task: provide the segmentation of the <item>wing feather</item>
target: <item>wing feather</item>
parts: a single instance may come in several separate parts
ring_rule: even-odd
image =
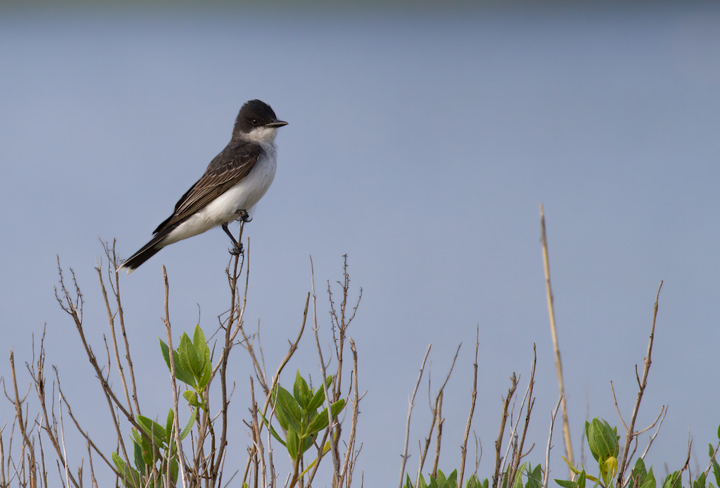
[[[176,226],[197,212],[201,210],[248,175],[255,165],[263,152],[262,146],[256,144],[241,142],[231,142],[221,153],[217,155],[209,165],[205,173],[180,199],[176,204],[173,214],[158,226],[154,234]]]

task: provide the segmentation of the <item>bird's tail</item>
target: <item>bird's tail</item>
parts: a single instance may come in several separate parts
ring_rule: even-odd
[[[128,275],[132,272],[162,249],[161,241],[167,236],[167,232],[161,232],[152,239],[138,251],[122,263],[118,270],[126,269]]]

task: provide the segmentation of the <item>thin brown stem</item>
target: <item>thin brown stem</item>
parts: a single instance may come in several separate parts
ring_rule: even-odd
[[[310,256],[311,272],[311,283],[313,307],[313,330],[319,357],[322,376],[322,385],[325,395],[325,401],[328,418],[327,434],[331,444],[332,457],[334,470],[332,487],[339,488],[339,481],[340,467],[339,454],[337,450],[335,434],[334,433],[336,423],[332,416],[331,401],[326,380],[327,376],[326,368],[319,339],[316,299],[314,277],[314,268],[312,258]]]
[[[451,366],[443,384],[435,397],[434,406],[430,404],[430,409],[433,416],[429,432],[425,440],[425,447],[420,451],[419,472],[421,472],[428,453],[434,430],[437,424],[439,429],[440,418],[437,414],[441,397],[453,371],[457,360],[462,343],[461,342],[456,350]],[[431,383],[429,379],[428,384],[428,396],[430,400]]]
[[[351,337],[349,341],[353,358],[353,370],[351,378],[354,397],[352,401],[353,405],[350,434],[348,440],[343,469],[340,476],[340,484],[347,476],[347,485],[349,488],[354,464],[353,460],[356,456],[355,449],[356,435],[359,412],[359,405],[360,399],[358,387],[358,356],[356,346],[354,341]]]
[[[116,365],[118,370],[128,406],[128,410],[131,415],[134,415],[133,410],[133,405],[130,399],[130,394],[128,388],[122,363],[120,357],[117,338],[115,328],[115,316],[112,311],[110,305],[101,270],[100,265],[96,265],[95,269],[98,275],[101,291],[105,305],[111,332],[111,336],[115,358]]]
[[[498,438],[495,442],[496,453],[494,475],[493,473],[492,484],[493,488],[497,488],[500,477],[501,464],[503,459],[501,455],[502,441],[504,436],[504,432],[508,415],[509,404],[515,393],[518,383],[515,373],[510,377],[511,383],[511,387],[509,388],[507,396],[503,400],[503,405],[501,417],[501,421]]]
[[[402,457],[401,468],[399,484],[399,488],[403,488],[403,481],[407,459],[408,459],[409,435],[412,411],[414,406],[415,399],[423,374],[428,356],[432,346],[432,344],[430,344],[427,349],[421,366],[416,384],[412,394],[409,400],[409,406],[406,427],[404,449]]]
[[[14,397],[13,402],[15,406],[15,415],[17,419],[20,431],[23,441],[23,446],[28,449],[28,455],[30,482],[30,486],[36,486],[37,484],[35,465],[35,453],[33,445],[27,433],[27,424],[23,420],[22,402],[25,400],[20,398],[18,390],[18,385],[16,375],[14,356],[14,352],[11,348],[10,355],[11,376],[14,390]],[[63,466],[67,463],[63,458]]]
[[[625,443],[618,467],[617,488],[622,488],[624,481],[624,477],[625,471],[628,465],[628,454],[631,442],[634,435],[634,429],[639,409],[647,384],[647,380],[652,361],[652,351],[654,340],[654,335],[658,310],[658,299],[663,283],[661,280],[656,296],[653,313],[652,326],[648,344],[647,353],[644,362],[643,378],[639,381],[639,386],[638,395],[633,410],[629,426],[626,431],[626,436]]]
[[[173,394],[173,410],[174,412],[173,427],[181,479],[183,488],[187,488],[184,464],[184,456],[180,436],[179,411],[179,398],[176,380],[176,369],[174,359],[174,351],[172,339],[172,332],[169,314],[169,283],[165,266],[162,266],[165,295],[164,303],[165,315],[163,321],[165,325],[168,342],[171,383]]]
[[[616,411],[626,431],[628,430],[628,428],[620,412],[615,392],[613,382],[611,379],[610,383],[611,385],[611,389],[616,409]]]
[[[476,328],[476,343],[474,360],[473,365],[474,376],[473,377],[473,386],[471,396],[471,404],[461,449],[461,463],[460,465],[458,487],[462,487],[464,478],[465,467],[467,454],[467,444],[474,414],[477,395],[478,361],[477,363],[479,344],[479,323]]]
[[[546,451],[545,463],[545,467],[543,479],[543,488],[548,488],[550,469],[550,452],[552,448],[552,442],[553,430],[556,417],[562,401],[562,397],[559,397],[556,405],[551,415],[551,420]]]
[[[442,428],[444,421],[442,417],[442,405],[444,394],[445,393],[441,390],[439,394],[438,394],[435,412],[437,426],[438,428],[436,439],[436,451],[434,460],[432,473],[432,477],[437,477],[437,473],[440,454],[441,450]]]
[[[526,391],[527,407],[525,421],[520,439],[514,454],[513,460],[511,464],[510,474],[510,478],[508,481],[508,486],[514,486],[514,482],[519,468],[521,459],[526,455],[522,453],[531,415],[532,409],[534,405],[533,391],[534,387],[534,378],[536,369],[537,357],[535,343],[533,346],[533,351],[534,355],[531,370],[530,380]],[[525,397],[522,402],[525,403]]]
[[[267,416],[267,411],[271,404],[272,392],[278,382],[281,373],[298,348],[299,343],[304,333],[309,309],[309,304],[311,293],[308,292],[306,299],[300,331],[294,342],[291,342],[288,351],[278,367],[266,394],[265,402],[262,411],[263,416]],[[268,444],[269,467],[272,468],[272,462],[270,462],[270,458],[272,455],[272,450]],[[246,463],[246,471],[252,459],[249,457]],[[263,422],[259,427],[261,433],[264,426]],[[320,463],[316,463],[315,471]],[[269,419],[273,416],[265,417]]]
[[[540,204],[541,229],[542,233],[542,243],[543,259],[546,283],[546,291],[552,339],[555,356],[556,369],[560,393],[562,399],[563,425],[563,432],[566,456],[570,464],[574,466],[574,459],[570,433],[564,385],[562,365],[560,352],[557,335],[554,308],[554,302],[551,284],[548,248],[546,231],[545,218],[542,204]],[[572,480],[574,475],[570,469],[569,473]]]

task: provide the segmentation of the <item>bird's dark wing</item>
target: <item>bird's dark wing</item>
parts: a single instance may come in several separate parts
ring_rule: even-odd
[[[221,153],[217,155],[209,165],[205,173],[178,201],[172,215],[158,226],[153,233],[157,234],[163,230],[174,227],[205,207],[216,198],[221,195],[248,175],[263,153],[263,148],[259,144],[240,142],[231,142]]]

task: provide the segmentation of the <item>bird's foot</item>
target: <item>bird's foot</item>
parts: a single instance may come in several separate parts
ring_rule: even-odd
[[[244,251],[242,243],[237,243],[235,246],[229,249],[229,253],[234,256],[242,255]]]
[[[246,209],[239,209],[237,213],[239,217],[239,221],[240,220],[245,223],[248,223],[252,221],[252,217],[251,219],[248,212]]]
[[[231,233],[228,228],[227,224],[222,224],[222,228],[231,240],[233,244],[233,247],[229,249],[229,253],[234,256],[237,256],[243,253],[243,247],[242,243],[238,242]]]

